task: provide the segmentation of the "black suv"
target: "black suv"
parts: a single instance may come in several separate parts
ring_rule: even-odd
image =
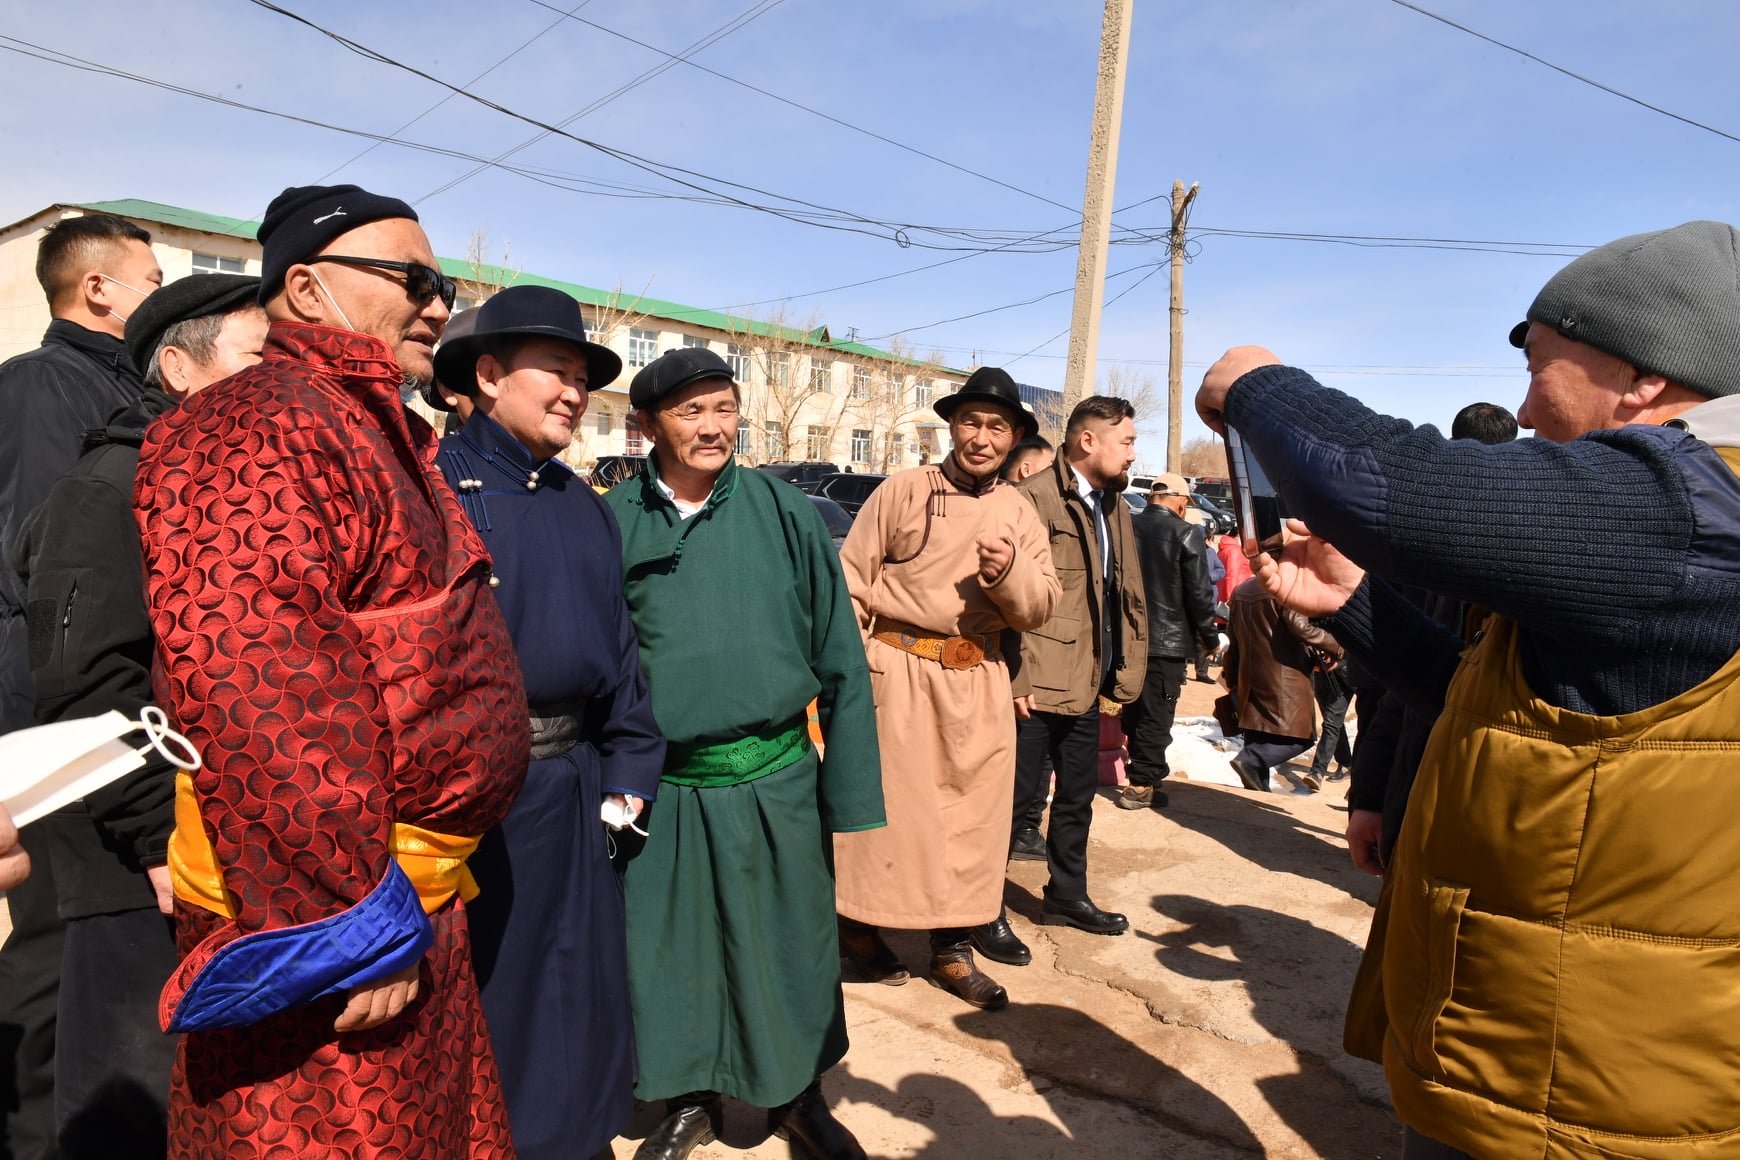
[[[769,463],[760,465],[758,469],[794,485],[805,492],[814,492],[816,484],[825,476],[838,473],[838,465],[830,462],[808,461],[799,463],[795,462]]]
[[[855,517],[872,492],[886,479],[886,475],[871,473],[837,473],[824,476],[813,487],[812,494],[829,498]]]

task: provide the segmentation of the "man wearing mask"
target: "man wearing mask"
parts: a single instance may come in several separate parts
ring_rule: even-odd
[[[432,354],[454,296],[409,205],[350,186],[285,189],[262,220],[262,302],[271,321],[261,362],[160,417],[146,432],[135,497],[157,653],[156,698],[206,758],[201,771],[177,778],[177,824],[170,847],[181,963],[160,1001],[165,1030],[183,1032],[170,1105],[171,1152],[181,1154],[474,1158],[512,1155],[510,1132],[478,995],[462,899],[476,890],[464,863],[480,835],[503,818],[524,777],[528,755],[525,693],[503,617],[488,586],[488,554],[433,460],[434,433],[404,407],[403,393],[432,377]]]
[[[1361,1055],[1381,1054],[1409,1158],[1552,1156],[1570,1160],[1717,1155],[1732,1146],[1740,1043],[1735,997],[1740,991],[1740,851],[1732,839],[1740,710],[1740,229],[1700,220],[1619,239],[1582,255],[1546,282],[1510,336],[1527,357],[1528,389],[1516,419],[1539,437],[1489,446],[1377,414],[1258,347],[1236,347],[1208,370],[1196,406],[1209,426],[1237,428],[1299,522],[1278,559],[1258,561],[1259,579],[1298,611],[1322,618],[1358,656],[1369,657],[1392,693],[1437,718],[1403,820],[1348,1021],[1347,1045]],[[1492,611],[1469,648],[1398,594],[1395,585],[1415,585]]]
[[[1021,825],[1032,805],[1045,799],[1045,759],[1049,755],[1057,777],[1046,838],[1050,879],[1043,892],[1042,923],[1068,925],[1096,934],[1119,935],[1128,929],[1127,917],[1095,907],[1087,891],[1087,852],[1093,800],[1098,782],[1099,698],[1128,704],[1140,693],[1147,665],[1146,616],[1130,513],[1121,497],[1135,453],[1134,407],[1125,399],[1093,395],[1079,402],[1069,417],[1062,450],[1051,467],[1018,485],[1046,526],[1062,595],[1049,621],[1022,636],[1021,666],[1013,687],[1018,718],[1015,825]]]
[[[909,974],[882,939],[878,926],[930,931],[930,980],[977,1008],[1005,1007],[1008,993],[978,968],[971,953],[971,928],[1001,922],[1008,811],[1013,792],[1015,721],[1002,639],[1045,622],[1060,594],[1045,530],[1028,502],[998,477],[998,468],[1020,434],[1037,430],[1037,419],[1021,404],[1015,382],[1001,368],[981,368],[934,409],[948,423],[953,449],[941,464],[898,473],[879,486],[859,513],[840,555],[871,669],[882,752],[900,755],[883,766],[883,795],[890,815],[887,828],[835,837],[842,950],[862,976],[885,983],[904,982]]]
[[[732,455],[739,421],[738,388],[724,359],[702,347],[668,351],[634,376],[629,399],[654,446],[643,471],[606,494],[623,536],[624,585],[659,726],[669,742],[658,802],[646,812],[646,839],[626,868],[630,979],[643,1099],[664,1098],[667,1115],[636,1152],[637,1160],[678,1160],[715,1136],[722,1092],[769,1111],[768,1127],[817,1160],[862,1160],[864,1150],[830,1112],[820,1090],[821,1075],[845,1055],[846,1045],[829,835],[885,825],[875,713],[864,650],[832,539],[809,497],[763,472],[741,469]],[[825,756],[808,739],[808,705],[816,701]]]
[[[602,1154],[634,1113],[635,1060],[627,974],[624,903],[601,810],[607,802],[619,808],[655,798],[665,758],[622,589],[621,537],[607,504],[556,457],[569,448],[592,392],[611,383],[622,370],[619,356],[587,338],[578,302],[555,288],[526,285],[503,290],[460,318],[472,321],[461,337],[446,336],[435,361],[439,382],[472,406],[462,430],[443,438],[438,463],[491,553],[495,594],[512,635],[529,698],[533,760],[509,816],[485,837],[471,863],[481,892],[469,915],[484,1003],[520,1160],[582,1160]]]
[[[37,251],[36,276],[47,298],[52,318],[40,348],[0,364],[0,517],[0,552],[11,552],[23,522],[79,458],[82,434],[136,401],[144,388],[122,342],[126,321],[161,283],[162,275],[145,230],[123,219],[95,214],[64,219],[47,229]],[[35,854],[36,873],[8,897],[12,929],[0,953],[0,1023],[18,1028],[10,1092],[0,1092],[0,1112],[5,1118],[0,1150],[9,1145],[16,1160],[36,1160],[53,1154],[55,1136],[53,1078],[55,987],[62,959],[64,927],[57,915],[56,889],[47,852],[48,830],[79,822],[50,817],[24,830],[20,841]],[[9,561],[0,571],[0,734],[33,725],[35,701],[31,683],[23,588]]]
[[[1188,483],[1181,476],[1169,473],[1157,477],[1148,505],[1132,522],[1141,567],[1147,615],[1147,672],[1140,696],[1126,707],[1122,720],[1129,742],[1128,784],[1121,789],[1117,803],[1123,809],[1162,808],[1168,797],[1158,786],[1170,773],[1166,755],[1188,660],[1200,650],[1217,651],[1219,636],[1214,624],[1214,592],[1207,570],[1203,530],[1183,518],[1190,507]]]
[[[154,294],[128,318],[126,349],[147,386],[137,402],[85,436],[86,452],[25,523],[14,553],[26,588],[37,721],[45,723],[95,716],[115,709],[134,721],[152,700],[150,665],[154,644],[147,616],[138,529],[131,500],[144,426],[196,392],[259,361],[267,321],[256,301],[259,279],[237,275],[193,275]],[[178,961],[168,920],[172,899],[166,849],[173,825],[174,767],[150,750],[145,767],[45,820],[46,850],[66,931],[57,997],[56,1102],[62,1157],[147,1158],[164,1154],[163,1120],[175,1043],[158,1028],[157,997]]]

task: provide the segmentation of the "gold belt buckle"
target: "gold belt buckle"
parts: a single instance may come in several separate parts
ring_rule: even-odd
[[[975,640],[960,636],[950,636],[943,639],[940,662],[944,668],[956,670],[970,669],[984,662],[985,654],[983,647]]]

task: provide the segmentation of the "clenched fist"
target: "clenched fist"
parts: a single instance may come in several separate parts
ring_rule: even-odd
[[[998,581],[1012,564],[1015,552],[1014,544],[1008,537],[981,535],[975,542],[979,558],[979,577],[984,584],[992,584]]]

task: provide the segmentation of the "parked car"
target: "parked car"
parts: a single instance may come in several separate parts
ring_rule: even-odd
[[[835,463],[819,461],[785,462],[761,464],[758,469],[790,483],[807,492],[813,492],[816,484],[825,476],[838,473],[840,468]]]
[[[846,511],[841,505],[830,499],[812,494],[810,498],[824,519],[837,550],[841,547],[854,521],[854,514]]]
[[[1223,510],[1230,511],[1232,504],[1231,483],[1225,480],[1205,479],[1194,484],[1193,490],[1209,500]]]
[[[646,455],[609,455],[599,457],[593,467],[588,481],[596,490],[603,491],[639,474],[646,462]]]
[[[872,492],[887,478],[885,474],[867,473],[837,473],[823,476],[813,487],[812,494],[826,497],[834,501],[855,517]]]
[[[1202,512],[1205,518],[1205,526],[1215,534],[1230,534],[1236,529],[1236,521],[1233,515],[1209,500],[1198,492],[1193,492],[1190,497],[1191,503]]]
[[[1149,502],[1145,491],[1126,490],[1122,494],[1124,500],[1131,510],[1132,515],[1140,514],[1147,506]]]

